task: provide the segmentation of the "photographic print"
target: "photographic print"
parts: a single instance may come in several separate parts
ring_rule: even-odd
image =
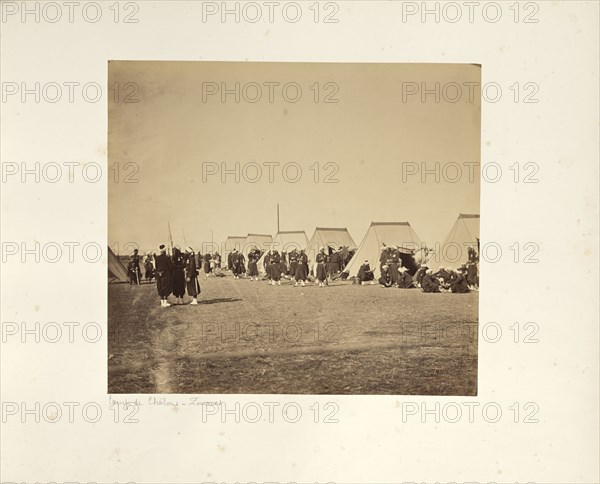
[[[481,66],[473,64],[429,64],[110,61],[108,65],[108,249],[108,393],[477,395],[480,224]]]

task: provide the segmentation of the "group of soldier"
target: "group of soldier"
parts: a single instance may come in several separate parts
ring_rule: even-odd
[[[197,298],[201,291],[198,279],[202,268],[206,279],[211,275],[220,275],[221,257],[219,253],[196,254],[190,246],[183,251],[177,246],[173,246],[171,255],[167,254],[167,247],[163,243],[156,253],[150,253],[145,256],[143,263],[146,281],[151,283],[152,279],[156,279],[157,290],[163,307],[172,306],[167,301],[169,295],[173,294],[176,299],[175,304],[184,304],[183,299],[186,292],[192,298],[191,305],[198,305]],[[141,274],[139,250],[135,249],[128,264],[129,284],[141,284],[142,278]]]
[[[435,272],[426,265],[422,265],[417,269],[411,258],[407,258],[405,267],[400,248],[394,246],[388,247],[383,246],[381,250],[379,265],[381,275],[378,280],[379,285],[388,288],[393,287],[402,289],[419,288],[424,292],[431,293],[449,292],[454,293],[467,293],[473,290],[478,290],[479,285],[478,264],[478,256],[473,247],[468,248],[468,262],[462,265],[455,270],[449,267],[440,268]],[[374,284],[375,277],[367,259],[360,268],[354,282],[360,285],[369,283]]]
[[[288,252],[272,248],[266,252],[255,246],[247,253],[249,267],[245,268],[246,258],[242,252],[234,250],[227,255],[227,268],[233,273],[234,279],[239,279],[245,274],[252,281],[259,281],[259,266],[261,262],[269,285],[281,285],[282,278],[289,278],[295,285],[305,286],[311,274],[319,287],[324,287],[344,269],[342,247],[328,255],[324,247],[316,254],[313,271],[309,271],[309,259],[305,251],[294,248]],[[455,270],[449,267],[441,268],[434,272],[426,265],[417,266],[413,258],[406,256],[407,252],[395,246],[381,248],[379,262],[380,276],[377,281],[382,287],[407,289],[418,288],[427,293],[449,292],[454,293],[466,293],[479,288],[478,255],[471,246],[468,252],[468,262]],[[221,275],[221,256],[217,253],[196,254],[190,246],[183,251],[175,245],[170,256],[165,245],[161,245],[155,254],[147,254],[143,262],[146,281],[151,282],[155,277],[162,308],[172,306],[167,300],[172,293],[175,297],[177,305],[182,304],[185,293],[192,298],[191,305],[198,305],[197,298],[201,291],[198,279],[201,268],[207,279],[209,275]],[[368,261],[364,261],[354,279],[355,285],[375,284],[375,277]],[[128,267],[130,283],[141,284],[140,258],[137,248],[131,257]]]
[[[269,285],[281,285],[281,281],[282,277],[288,277],[293,280],[295,286],[305,286],[309,276],[308,257],[304,250],[298,250],[294,247],[290,252],[283,251],[280,254],[278,250],[272,248],[265,253],[259,247],[255,247],[248,252],[248,268],[245,267],[246,259],[242,252],[236,249],[231,252],[228,257],[228,267],[232,272],[235,279],[239,279],[245,274],[253,281],[259,281],[259,264],[262,258],[263,269]]]
[[[294,247],[288,251],[284,250],[280,253],[277,249],[272,248],[265,252],[255,246],[248,253],[248,267],[246,268],[246,258],[243,253],[236,249],[228,255],[228,267],[232,272],[235,279],[240,279],[245,274],[251,281],[259,281],[259,265],[262,261],[265,277],[270,285],[281,285],[281,281],[284,277],[293,281],[295,286],[305,286],[308,281],[314,279],[319,287],[325,287],[329,281],[339,275],[344,268],[344,254],[348,252],[347,248],[340,247],[336,250],[322,248],[316,255],[313,269],[309,269],[309,259],[305,250]]]

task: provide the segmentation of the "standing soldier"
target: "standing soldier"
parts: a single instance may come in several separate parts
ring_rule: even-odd
[[[151,255],[150,253],[147,253],[145,259],[144,265],[145,269],[145,277],[147,281],[147,282],[151,282],[154,277],[154,268]]]
[[[286,251],[282,251],[281,256],[281,261],[279,265],[279,274],[282,275],[287,275],[288,271],[288,266],[287,259],[288,255]]]
[[[244,256],[236,249],[233,250],[231,259],[232,263],[232,270],[234,275],[234,279],[239,279],[241,274],[244,272]]]
[[[164,244],[159,245],[159,255],[155,255],[155,260],[157,291],[161,301],[161,307],[166,307],[170,306],[167,300],[172,291],[172,279],[173,267],[171,259],[166,253],[166,248]]]
[[[211,261],[212,257],[210,253],[206,252],[205,256],[204,254],[203,267],[205,275],[205,280],[209,278],[208,277],[211,271]]]
[[[271,280],[268,284],[277,285],[281,285],[281,280],[280,282],[281,274],[281,257],[278,251],[271,249],[269,256],[269,272]]]
[[[215,266],[217,270],[220,270],[221,268],[221,256],[217,250],[214,255]]]
[[[340,273],[342,258],[341,253],[342,247],[335,251],[330,255],[329,260],[326,266],[327,270],[327,276],[332,280],[339,271]]]
[[[268,250],[263,258],[263,267],[270,284],[271,282],[271,274],[270,259],[272,251],[272,249]]]
[[[383,265],[387,265],[388,253],[388,248],[384,243],[383,245],[380,249],[380,255],[379,266],[380,272],[381,272]]]
[[[469,286],[474,289],[477,289],[479,285],[479,279],[477,263],[473,262],[469,262],[466,268],[466,279]]]
[[[303,249],[299,253],[297,265],[295,273],[295,286],[297,286],[300,280],[302,286],[305,286],[306,280],[308,276],[309,271],[308,262],[308,257]]]
[[[172,257],[173,275],[173,283],[172,281],[173,294],[176,298],[176,304],[183,304],[183,298],[185,294],[185,277],[184,273],[185,263],[183,255],[179,247],[175,246],[173,249]]]
[[[296,272],[298,264],[298,261],[299,255],[296,249],[295,248],[290,251],[288,255],[289,259],[289,272],[290,278],[295,280],[297,286]]]
[[[131,266],[132,272],[131,276],[133,279],[133,283],[139,285],[141,284],[140,258],[138,252],[137,247],[133,252],[131,259]]]
[[[254,280],[258,281],[258,277],[259,273],[257,264],[262,254],[261,250],[259,248],[255,248],[249,252],[248,257],[248,275],[250,276],[250,280]]]
[[[388,249],[388,256],[387,263],[389,270],[392,285],[398,285],[399,278],[400,274],[399,272],[400,262],[400,254],[398,248],[395,246],[393,246]]]
[[[318,287],[324,287],[327,276],[325,267],[327,263],[327,256],[323,247],[316,256],[316,261],[317,265],[316,272],[316,278],[318,282]]]
[[[198,305],[197,296],[200,294],[201,290],[197,277],[198,275],[195,256],[194,252],[192,248],[188,246],[186,249],[186,261],[185,270],[186,284],[188,295],[192,297],[191,305]]]

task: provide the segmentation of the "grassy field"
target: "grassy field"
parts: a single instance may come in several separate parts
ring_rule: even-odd
[[[108,287],[108,393],[169,393],[324,394],[477,395],[477,335],[478,293],[462,294],[426,294],[417,290],[385,289],[377,285],[355,286],[348,282],[336,281],[328,287],[296,287],[284,280],[281,286],[271,286],[263,281],[236,280],[228,273],[227,277],[201,279],[202,292],[197,306],[184,305],[161,308],[154,283],[135,286],[114,283]]]

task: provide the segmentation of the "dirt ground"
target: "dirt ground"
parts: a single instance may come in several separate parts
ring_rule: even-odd
[[[285,279],[280,286],[270,286],[265,281],[235,280],[229,273],[223,278],[200,279],[202,291],[198,306],[184,305],[161,308],[154,283],[135,287],[128,284],[110,284],[108,290],[108,393],[300,394],[477,395],[477,347],[478,293],[462,294],[426,294],[417,289],[405,290],[381,287],[377,285],[356,286],[344,281],[333,282],[329,287],[295,287]]]

